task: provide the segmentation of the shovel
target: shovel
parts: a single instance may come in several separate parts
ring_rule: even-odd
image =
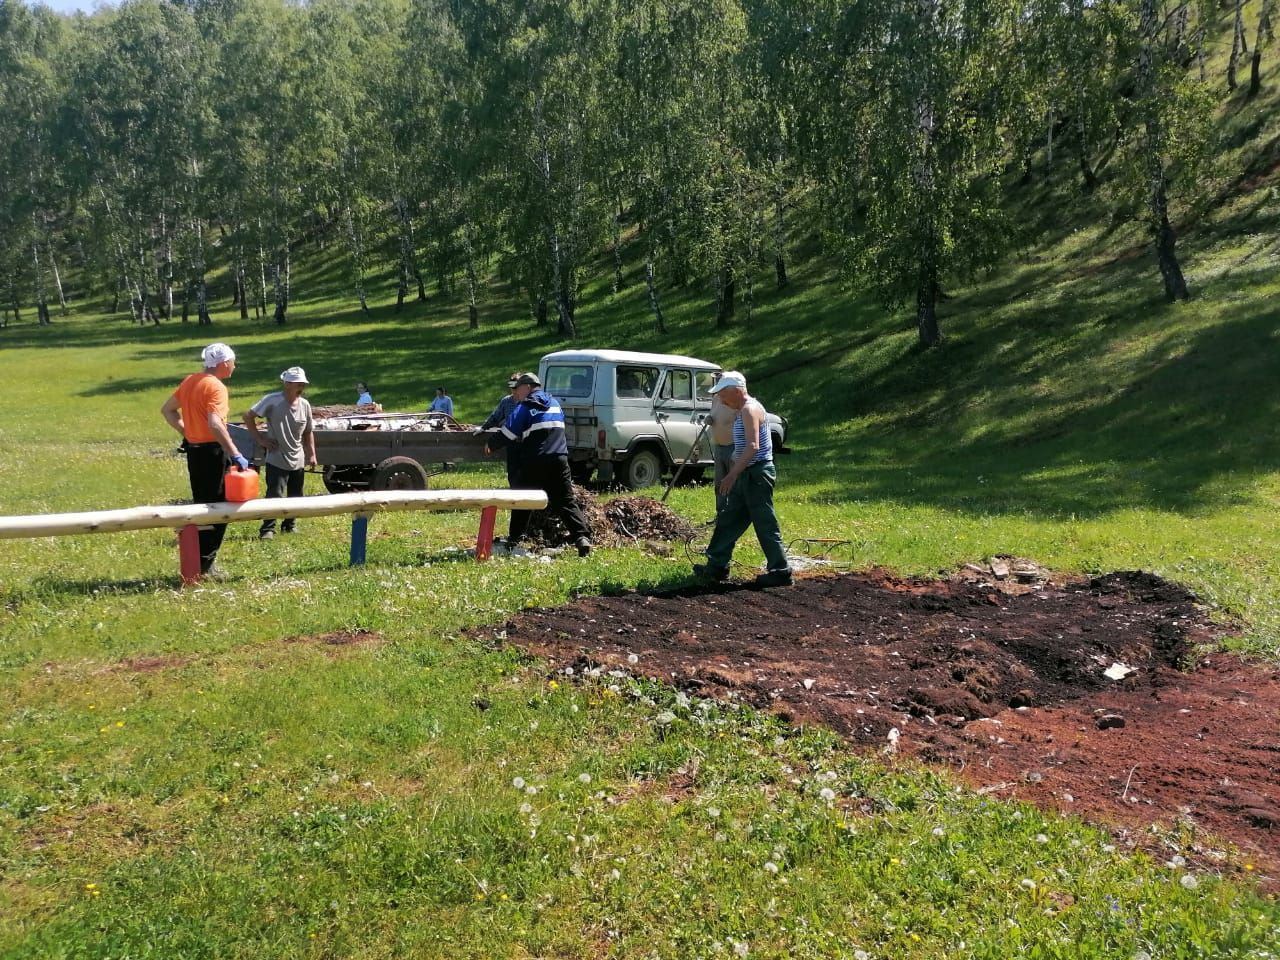
[[[667,485],[660,502],[665,503],[671,491],[691,459],[695,450],[697,450],[710,425],[709,421],[704,419],[701,429],[683,460],[673,474]]]

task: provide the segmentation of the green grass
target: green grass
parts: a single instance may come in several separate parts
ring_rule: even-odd
[[[368,567],[348,570],[345,518],[303,520],[300,535],[259,544],[249,526],[232,527],[222,558],[233,580],[180,591],[172,531],[3,542],[0,580],[0,957],[16,957],[849,957],[1275,957],[1279,911],[1244,880],[1222,879],[1179,866],[1179,850],[1213,841],[1167,824],[1168,863],[1132,851],[1091,826],[961,792],[937,774],[854,757],[832,737],[620,677],[547,677],[542,666],[467,636],[466,629],[585,593],[686,583],[688,561],[616,548],[544,565],[458,562],[449,550],[475,537],[475,514],[393,514],[372,524]],[[685,352],[744,369],[765,404],[791,418],[796,453],[782,463],[778,501],[785,537],[846,537],[851,561],[925,574],[1006,551],[1073,573],[1143,567],[1189,584],[1221,614],[1244,622],[1239,648],[1280,659],[1280,421],[1275,384],[1280,373],[1280,200],[1267,152],[1280,130],[1274,94],[1255,106],[1224,108],[1223,195],[1184,230],[1181,249],[1196,300],[1169,307],[1160,298],[1155,268],[1135,227],[1106,229],[1068,218],[1049,183],[1027,195],[1028,250],[992,277],[949,291],[942,349],[921,353],[904,318],[850,295],[803,236],[786,292],[759,281],[753,321],[716,331],[708,290],[668,293],[669,336],[653,334],[636,265],[614,296],[605,270],[582,291],[582,345]],[[315,262],[287,328],[239,321],[220,299],[213,331],[177,324],[142,329],[84,310],[49,327],[0,330],[0,513],[112,508],[184,498],[186,474],[157,409],[209,339],[227,339],[239,352],[231,405],[241,411],[294,362],[307,367],[317,403],[350,402],[355,379],[368,379],[388,408],[424,407],[437,382],[448,384],[463,419],[479,420],[501,393],[505,374],[558,347],[497,284],[489,288],[479,332],[467,330],[465,305],[442,298],[392,314],[389,287],[368,320],[327,286],[342,270]],[[343,629],[376,630],[378,642],[342,648],[294,638]],[[675,490],[672,505],[699,520],[712,510],[707,488]],[[472,464],[445,479],[463,486],[500,485],[501,468]]]

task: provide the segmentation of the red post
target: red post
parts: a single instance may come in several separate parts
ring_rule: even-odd
[[[497,506],[482,507],[480,526],[476,546],[476,560],[481,561],[489,560],[492,554],[493,538],[497,512]]]
[[[178,536],[180,575],[184,586],[198,583],[201,578],[201,560],[197,525],[189,524],[179,529]]]

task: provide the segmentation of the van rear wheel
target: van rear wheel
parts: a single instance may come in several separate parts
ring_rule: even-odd
[[[660,482],[662,471],[662,461],[658,454],[651,449],[646,448],[638,451],[623,464],[621,475],[624,484],[631,489],[635,490],[651,486]]]

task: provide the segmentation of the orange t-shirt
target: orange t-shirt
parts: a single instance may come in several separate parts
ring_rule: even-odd
[[[208,413],[217,413],[225,423],[229,415],[229,401],[227,387],[213,373],[203,372],[189,375],[184,379],[175,392],[183,421],[185,438],[192,443],[216,442],[217,438],[210,429],[208,423]]]

